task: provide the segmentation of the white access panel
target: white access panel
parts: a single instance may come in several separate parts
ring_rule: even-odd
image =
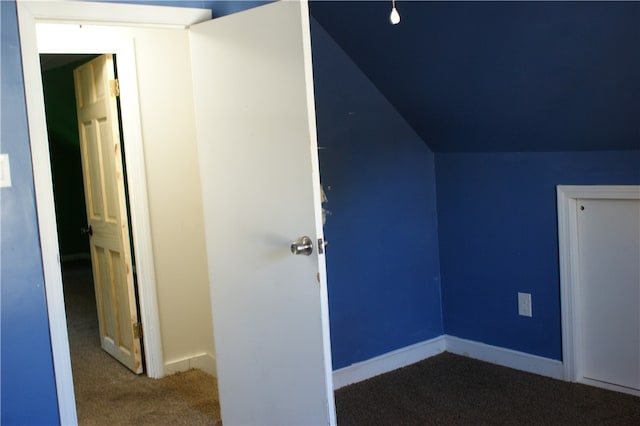
[[[578,199],[577,206],[579,279],[576,294],[576,306],[578,314],[578,377],[589,380],[640,390],[640,200],[592,199]]]

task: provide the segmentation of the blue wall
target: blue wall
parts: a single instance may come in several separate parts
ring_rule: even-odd
[[[30,155],[15,3],[2,1],[0,5],[1,15],[1,111],[0,152],[9,154],[11,170],[12,187],[0,189],[1,205],[0,233],[1,237],[0,271],[1,291],[1,416],[0,421],[3,425],[53,424],[58,422],[58,411],[53,370],[41,256],[35,206],[34,190]]]
[[[442,283],[444,329],[447,334],[554,359],[561,360],[561,333],[556,201],[556,185],[640,184],[640,151],[606,151],[608,152],[436,154],[437,193]],[[528,292],[532,294],[533,318],[522,317],[517,314],[517,292]]]
[[[325,232],[328,242],[327,259],[333,367],[337,369],[442,334],[435,186],[434,155],[389,103],[320,26],[312,20],[312,38],[318,138],[321,174],[328,201],[325,206],[331,213],[327,218]]]

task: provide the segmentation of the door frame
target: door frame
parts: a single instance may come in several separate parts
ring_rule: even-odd
[[[149,377],[161,377],[164,369],[153,259],[142,135],[135,64],[134,40],[126,37],[104,38],[99,40],[71,39],[46,39],[47,47],[39,46],[36,25],[42,23],[75,24],[101,24],[106,25],[175,28],[187,28],[193,24],[211,19],[211,10],[175,7],[81,2],[33,2],[18,0],[17,7],[29,134],[39,231],[56,388],[61,424],[77,424],[77,418],[66,321],[50,160],[39,55],[43,53],[113,53],[117,55],[120,74],[123,136],[127,143],[126,167],[128,171],[128,186],[131,196],[131,215],[143,328],[147,373]]]
[[[578,294],[579,274],[578,252],[579,244],[578,238],[577,207],[578,199],[605,199],[640,200],[640,186],[636,185],[612,186],[579,186],[557,185],[557,194],[559,254],[561,310],[563,363],[564,367],[564,379],[571,382],[582,381],[578,349],[581,347],[580,336],[577,330],[579,319],[576,307],[576,299]]]

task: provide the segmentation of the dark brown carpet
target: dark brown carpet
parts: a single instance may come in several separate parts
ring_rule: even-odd
[[[173,375],[157,380],[133,374],[100,348],[99,333],[90,264],[81,261],[65,265],[63,272],[64,290],[74,384],[79,425],[220,425],[220,414],[217,396],[217,384],[215,378],[199,370],[193,370]]]
[[[413,365],[337,390],[335,395],[336,399],[338,422],[340,426],[404,425],[640,425],[640,398],[584,385],[560,381],[478,361],[448,353],[444,353]]]

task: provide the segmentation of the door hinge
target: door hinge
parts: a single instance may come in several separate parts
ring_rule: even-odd
[[[109,80],[109,83],[110,95],[114,97],[118,97],[120,94],[119,84],[119,80],[115,79],[113,80]]]
[[[139,322],[137,322],[133,324],[133,337],[136,339],[142,338],[142,333],[143,335],[142,328],[142,324]]]

